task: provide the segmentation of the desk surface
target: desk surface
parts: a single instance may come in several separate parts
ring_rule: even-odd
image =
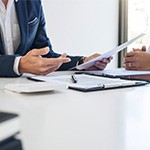
[[[23,77],[19,78],[0,78],[0,110],[20,113],[21,123],[21,136],[25,150],[149,150],[150,148],[150,108],[150,85],[144,85],[146,86],[110,90],[85,93],[67,89],[62,89],[51,92],[32,94],[20,94],[4,90],[3,87],[8,83],[32,82]]]

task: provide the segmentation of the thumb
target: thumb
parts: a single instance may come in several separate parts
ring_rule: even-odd
[[[130,57],[134,56],[135,52],[133,51],[129,51],[131,52],[127,52],[125,56],[126,57]]]
[[[142,46],[142,50],[141,48],[142,51],[146,51],[146,46]]]
[[[33,49],[30,54],[33,55],[37,56],[46,55],[49,51],[49,47],[44,47],[46,48],[37,49]]]
[[[64,54],[61,54],[60,58],[64,58],[68,55],[66,53],[62,53]]]
[[[70,62],[71,60],[69,57],[68,58],[66,53],[62,53],[64,54],[61,54],[60,58],[59,56],[58,59],[60,62],[61,63]]]

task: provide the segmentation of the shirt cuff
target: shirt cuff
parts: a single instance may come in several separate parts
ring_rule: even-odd
[[[16,56],[14,63],[13,69],[14,71],[17,75],[21,75],[19,72],[19,64],[21,57],[21,56],[17,57]]]

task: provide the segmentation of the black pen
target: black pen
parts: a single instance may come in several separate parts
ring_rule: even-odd
[[[37,79],[31,77],[27,77],[28,80],[30,80],[38,82],[45,82],[43,80]]]
[[[73,75],[71,75],[71,78],[73,83],[77,83],[77,78]]]

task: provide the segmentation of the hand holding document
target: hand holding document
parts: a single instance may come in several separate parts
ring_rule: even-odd
[[[117,46],[119,47],[114,48],[111,50],[105,53],[104,54],[97,57],[91,60],[76,67],[76,68],[80,70],[88,68],[94,65],[95,62],[101,60],[105,58],[108,58],[114,55],[115,54],[116,54],[131,44],[137,40],[145,35],[143,32],[142,34],[141,34],[136,37],[132,39],[127,42],[123,43],[124,44]]]

